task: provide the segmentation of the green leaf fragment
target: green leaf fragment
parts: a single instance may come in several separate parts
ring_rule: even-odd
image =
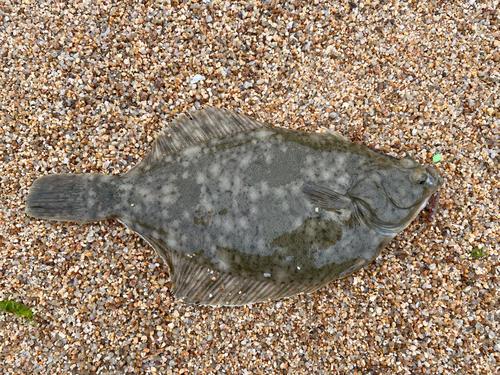
[[[471,250],[471,256],[476,258],[480,258],[486,256],[486,254],[483,248],[476,247]]]
[[[442,156],[441,154],[436,154],[435,156],[434,154],[433,161],[435,163],[436,163],[440,161]]]
[[[28,307],[24,305],[14,301],[8,300],[4,300],[6,301],[0,301],[0,309],[6,312],[11,312],[20,317],[22,317],[26,319],[30,322],[33,320],[34,314],[32,310]]]

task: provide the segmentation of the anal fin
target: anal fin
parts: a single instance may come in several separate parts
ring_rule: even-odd
[[[245,278],[210,269],[197,263],[193,260],[161,244],[152,237],[144,237],[162,257],[168,263],[172,285],[171,292],[184,303],[217,306],[223,305],[227,306],[242,305],[261,302],[267,302],[281,298],[290,297],[300,293],[311,293],[327,284],[327,281],[313,284],[304,284],[265,282]]]

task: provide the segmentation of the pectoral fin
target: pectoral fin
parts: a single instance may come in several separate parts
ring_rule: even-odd
[[[313,185],[307,185],[302,188],[302,190],[309,198],[312,204],[316,205],[321,208],[331,211],[338,211],[344,209],[353,207],[352,199],[347,196],[336,192],[324,187]]]

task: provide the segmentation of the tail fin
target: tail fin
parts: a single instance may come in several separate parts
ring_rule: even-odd
[[[97,174],[54,174],[52,175],[47,175],[37,179],[30,188],[26,205],[26,214],[35,218],[83,223],[104,220],[113,216],[108,211],[112,206],[114,184],[108,183],[117,177]]]

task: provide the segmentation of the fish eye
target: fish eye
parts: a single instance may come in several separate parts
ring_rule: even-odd
[[[417,184],[423,184],[427,181],[428,177],[427,173],[424,171],[416,171],[412,176],[412,181]]]

